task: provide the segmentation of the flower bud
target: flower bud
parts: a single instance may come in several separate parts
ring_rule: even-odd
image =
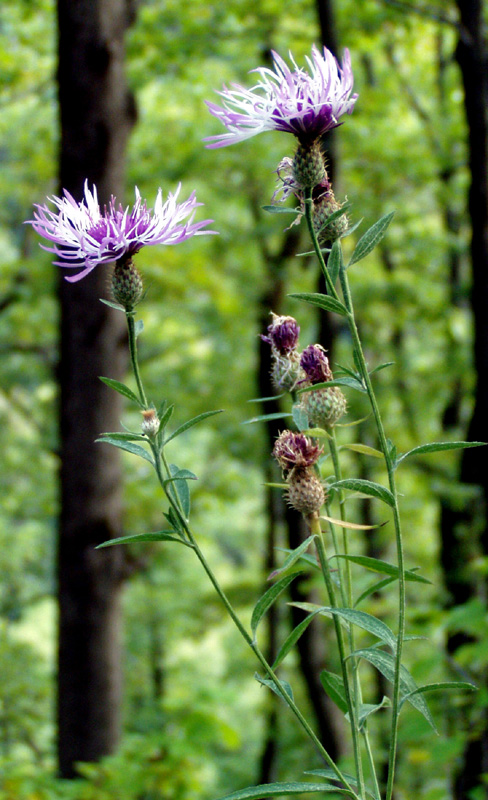
[[[311,384],[315,384],[331,380],[333,376],[329,366],[329,361],[326,355],[325,349],[319,344],[313,344],[304,349],[301,355],[300,364],[306,375],[308,380]]]
[[[317,514],[325,502],[326,496],[324,489],[319,479],[312,469],[305,467],[296,466],[289,475],[288,480],[287,499],[291,506],[305,515]]]
[[[276,459],[281,467],[285,471],[289,471],[296,467],[312,467],[318,460],[323,451],[318,445],[314,445],[312,441],[302,433],[285,430],[280,434],[275,443],[273,450],[273,455]]]
[[[160,422],[154,408],[150,408],[142,411],[143,421],[142,419],[141,427],[142,433],[150,438],[153,438],[159,432]]]
[[[302,377],[302,371],[300,365],[300,358],[296,350],[300,329],[299,325],[293,317],[276,315],[272,312],[272,321],[267,330],[268,336],[260,335],[263,340],[272,346],[272,366],[271,375],[273,386],[279,391],[292,391]]]
[[[268,336],[261,336],[262,340],[267,342],[281,355],[287,354],[296,348],[300,331],[300,328],[296,320],[290,316],[280,316],[271,312],[272,318],[272,323],[267,327]]]
[[[339,387],[331,386],[303,393],[301,403],[303,409],[307,415],[310,427],[323,427],[332,426],[343,416],[347,408],[347,401]],[[334,380],[324,348],[320,345],[315,344],[307,347],[301,355],[300,364],[307,377],[308,384],[312,385]]]
[[[143,292],[143,285],[142,278],[139,272],[133,264],[132,258],[117,260],[112,278],[112,295],[115,301],[121,305],[128,312],[132,311],[141,299]]]

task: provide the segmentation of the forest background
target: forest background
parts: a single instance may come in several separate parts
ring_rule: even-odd
[[[137,259],[149,289],[143,307],[142,367],[150,393],[177,402],[176,422],[212,408],[226,412],[180,439],[179,463],[200,476],[193,493],[194,525],[231,597],[245,616],[251,610],[283,548],[294,545],[289,515],[263,484],[272,475],[268,450],[274,427],[243,422],[270,409],[247,401],[270,394],[265,350],[260,342],[271,309],[298,317],[304,344],[320,339],[335,362],[347,357],[347,333],[286,298],[287,292],[316,290],[317,272],[306,257],[291,258],[309,248],[299,228],[284,233],[283,217],[262,212],[275,188],[275,167],[290,150],[290,138],[270,133],[231,149],[205,151],[201,138],[220,132],[203,105],[225,81],[249,82],[248,70],[268,61],[271,48],[302,63],[313,42],[324,43],[340,56],[345,45],[350,49],[359,99],[353,116],[328,143],[337,196],[353,201],[352,221],[365,217],[365,227],[392,209],[397,213],[384,242],[352,276],[361,328],[371,363],[395,362],[378,377],[378,392],[390,435],[402,450],[441,438],[486,440],[487,315],[486,50],[481,2],[406,3],[392,0],[210,3],[191,0],[130,4],[85,0],[75,28],[96,37],[92,20],[111,19],[126,47],[125,137],[116,164],[94,164],[78,171],[130,203],[135,183],[150,206],[160,185],[165,194],[181,181],[185,198],[194,188],[221,235],[172,248],[146,248]],[[81,471],[93,458],[116,486],[108,503],[124,533],[158,530],[162,521],[161,500],[144,465],[123,458],[123,505],[118,492],[118,464],[85,432],[93,384],[94,364],[90,354],[104,349],[93,318],[109,272],[66,289],[28,225],[33,203],[69,184],[70,167],[67,86],[66,51],[77,53],[77,37],[69,39],[69,3],[40,0],[4,0],[0,12],[1,158],[0,187],[0,407],[2,438],[0,470],[0,751],[2,800],[69,798],[80,800],[180,800],[215,797],[258,780],[295,777],[307,759],[306,743],[279,705],[251,678],[256,668],[192,558],[164,544],[97,561],[93,547],[108,537],[91,522],[86,564],[72,547],[74,508],[84,515],[87,487]],[[405,467],[402,484],[408,566],[419,566],[432,585],[410,595],[409,629],[429,637],[409,651],[413,676],[421,682],[454,677],[473,681],[481,687],[476,696],[435,698],[432,703],[441,734],[436,738],[414,711],[405,712],[401,737],[398,797],[474,799],[485,797],[488,756],[486,713],[488,648],[486,603],[487,544],[485,455],[480,450],[420,459]],[[342,751],[341,724],[319,693],[309,665],[330,664],[326,630],[312,629],[287,673],[333,750]],[[102,599],[95,591],[78,606],[105,603],[95,651],[89,629],[66,659],[57,660],[58,629],[69,640],[63,608],[88,575],[113,574],[115,562],[119,571]],[[387,525],[356,544],[363,553],[391,557],[391,532]],[[90,350],[70,332],[65,309],[78,302],[73,320],[91,320]],[[269,619],[269,649],[290,629],[287,608]],[[351,450],[346,461],[355,474],[375,479],[375,463]],[[341,432],[343,440],[375,445],[368,422]],[[359,522],[383,522],[375,507],[357,502],[351,513]],[[74,92],[74,112],[86,146],[87,109]],[[74,732],[66,721],[66,707],[87,716],[86,728]],[[350,395],[348,422],[365,416],[361,397]],[[377,751],[384,750],[386,731],[379,714],[375,731]],[[382,679],[370,674],[371,696],[389,692]],[[107,393],[104,401],[117,426],[122,412]],[[389,620],[389,607],[373,596],[370,607]],[[76,369],[77,401],[63,404]],[[314,586],[303,581],[293,599],[307,599]],[[88,674],[100,694],[82,694]],[[98,725],[90,715],[90,703],[102,709]],[[124,639],[118,648],[119,595]],[[85,676],[72,677],[82,662]],[[71,546],[57,548],[58,535]],[[71,191],[80,194],[80,175]],[[108,690],[109,708],[99,699]]]

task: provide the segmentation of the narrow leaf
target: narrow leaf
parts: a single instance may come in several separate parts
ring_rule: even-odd
[[[352,202],[345,202],[340,208],[330,214],[320,228],[318,229],[317,234],[319,234],[326,230],[332,223],[345,214],[350,210],[352,206]]]
[[[369,570],[391,576],[396,579],[399,577],[399,571],[397,567],[387,562],[377,559],[365,556],[358,556],[338,554],[330,557],[333,558],[342,558],[364,567]],[[432,582],[410,570],[405,570],[405,579],[408,581],[418,582],[428,584]]]
[[[282,783],[272,783],[253,786],[224,796],[218,800],[260,800],[263,798],[277,796],[287,796],[305,793],[330,792],[339,793],[354,799],[355,795],[347,790],[338,788],[321,783],[320,784],[301,782],[284,782]]]
[[[288,636],[280,648],[273,664],[272,669],[275,670],[281,663],[289,652],[291,650],[317,614],[318,610],[310,614],[295,627]]]
[[[272,690],[278,697],[284,701],[284,699],[281,693],[273,680],[261,677],[258,673],[254,673],[254,678],[261,684],[266,686]],[[284,680],[280,680],[280,683],[288,696],[293,700],[293,692],[291,687],[289,683]]]
[[[422,696],[415,691],[419,688],[407,669],[402,665],[400,671],[400,692],[403,697],[408,696],[408,702],[420,712],[430,724],[432,728],[436,731],[436,727],[428,707]],[[395,658],[390,654],[376,648],[366,648],[368,649],[357,650],[352,653],[350,657],[363,658],[373,665],[386,679],[393,683],[395,674]]]
[[[355,530],[367,530],[374,529],[380,527],[377,525],[369,525],[354,523],[347,522],[343,520],[333,518],[322,514],[319,518],[338,526],[343,528]]]
[[[190,494],[187,480],[178,478],[178,473],[183,472],[174,464],[170,464],[169,466],[172,478],[174,479],[174,482],[169,484],[168,489],[175,501],[178,502],[178,497],[184,517],[188,519],[190,515]]]
[[[308,429],[309,425],[308,416],[301,404],[294,404],[292,408],[292,414],[293,420],[299,431],[303,431]]]
[[[343,265],[343,258],[342,249],[338,240],[333,243],[327,263],[327,269],[332,285],[335,286],[339,273]],[[330,223],[330,217],[327,222]]]
[[[486,442],[480,442],[476,441],[474,442],[456,441],[454,442],[440,442],[421,445],[414,448],[399,457],[397,462],[398,464],[406,458],[412,455],[417,454],[427,453],[451,450],[471,448],[472,447],[486,446]]]
[[[171,482],[179,480],[198,480],[197,476],[192,472],[186,469],[180,469],[175,473],[173,474],[171,478],[169,478],[164,481],[165,485]]]
[[[278,400],[279,398],[283,397],[285,393],[284,392],[280,394],[267,397],[255,398],[247,400],[248,403],[261,403]]]
[[[98,440],[103,440],[107,437],[113,440],[120,441],[147,441],[147,437],[143,435],[138,433],[128,432],[104,432],[99,435]]]
[[[382,452],[376,449],[366,445],[358,443],[354,443],[350,444],[345,444],[341,445],[340,449],[347,449],[361,454],[368,455],[373,457],[382,459],[384,456]]]
[[[349,227],[345,233],[340,236],[340,240],[341,239],[345,238],[351,235],[362,223],[364,219],[365,218],[360,218],[359,220],[350,227]]]
[[[306,392],[315,391],[324,388],[329,388],[335,386],[346,386],[355,389],[365,394],[366,390],[361,382],[353,377],[345,376],[343,377],[339,377],[332,380],[312,385],[312,386],[303,387],[297,391],[298,394],[302,394]]]
[[[129,535],[109,540],[97,546],[96,550],[118,544],[126,544],[143,542],[170,541],[180,543],[189,547],[193,547],[192,543],[183,540],[177,536],[174,535],[174,531],[158,531],[158,532]]]
[[[394,650],[396,649],[396,637],[392,630],[381,620],[368,613],[349,608],[341,608],[323,607],[319,613],[330,615],[335,615],[349,622],[374,635]]]
[[[324,768],[322,769],[308,770],[304,771],[304,774],[313,776],[322,777],[327,780],[338,781],[338,778],[335,772],[331,769]],[[349,773],[342,771],[344,778],[355,787],[357,782],[357,778]],[[368,797],[375,799],[375,795],[373,793],[366,789],[366,793]]]
[[[159,418],[160,420],[160,430],[164,430],[172,416],[174,411],[175,406],[172,403],[168,408],[164,410]]]
[[[258,601],[253,611],[251,621],[251,628],[254,636],[261,619],[278,597],[293,580],[297,573],[283,577],[267,590]]]
[[[142,407],[142,403],[134,392],[128,387],[124,384],[116,380],[99,376],[99,379],[108,386],[116,391],[134,402],[140,407]]]
[[[320,673],[320,680],[326,693],[344,714],[347,714],[348,709],[342,676],[325,670]]]
[[[372,375],[386,368],[395,364],[395,362],[391,361],[390,362],[386,362],[381,364],[370,370],[369,374]]]
[[[370,715],[382,709],[383,708],[391,706],[391,702],[388,697],[384,696],[381,702],[377,704],[361,704],[359,709],[358,720],[360,732],[364,729],[364,725]]]
[[[391,507],[394,507],[395,503],[395,499],[390,490],[383,486],[374,482],[368,480],[356,478],[339,480],[330,485],[330,487],[336,489],[341,488],[360,492],[363,494],[379,499]]]
[[[466,682],[459,682],[442,682],[430,684],[419,687],[405,696],[400,703],[400,709],[406,700],[407,701],[411,702],[411,697],[415,695],[437,691],[452,690],[475,691],[479,690],[476,685]]]
[[[142,447],[130,441],[122,441],[109,436],[101,436],[94,441],[107,443],[138,456],[144,459],[154,466],[154,461],[152,456]]]
[[[300,212],[296,209],[282,207],[274,205],[265,205],[260,208],[265,211],[272,214],[294,214],[295,216]]]
[[[361,602],[372,594],[380,591],[387,586],[394,582],[397,579],[390,577],[374,583],[369,586],[357,599],[354,604],[355,607],[359,606]]]
[[[293,565],[308,548],[315,539],[315,535],[311,535],[299,545],[296,549],[292,550],[281,567],[275,570],[269,575],[268,580],[274,580],[279,575],[283,573]]]
[[[112,301],[107,300],[103,298],[100,298],[100,302],[116,310],[119,310],[124,312],[125,314],[125,310],[123,306]]]
[[[266,414],[257,416],[243,422],[242,424],[249,424],[264,421],[278,419],[283,419],[291,417],[291,413],[285,412],[278,412],[274,413]]]
[[[222,413],[223,409],[205,412],[204,412],[193,418],[183,424],[178,428],[165,440],[165,445],[170,441],[200,422],[205,419],[213,416],[217,414]]]
[[[186,533],[183,525],[181,520],[173,508],[170,506],[167,513],[163,513],[170,525],[172,525],[176,533],[180,534],[181,536],[185,537]]]
[[[291,298],[304,301],[328,311],[336,313],[346,317],[348,313],[346,307],[339,301],[332,297],[319,293],[293,293],[288,295]]]
[[[371,252],[384,236],[389,225],[395,213],[391,212],[385,215],[366,231],[364,235],[361,237],[356,246],[349,262],[348,267],[361,260]]]

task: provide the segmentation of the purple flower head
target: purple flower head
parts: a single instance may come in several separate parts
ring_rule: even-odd
[[[308,346],[301,355],[300,364],[306,375],[308,380],[312,385],[332,380],[333,376],[329,366],[329,361],[325,354],[326,350],[320,345],[314,344]]]
[[[290,470],[296,467],[309,467],[315,464],[318,460],[324,449],[313,444],[311,440],[303,434],[286,430],[280,434],[275,443],[273,450],[273,455],[281,466],[283,470]]]
[[[271,312],[273,318],[271,323],[267,329],[269,336],[261,335],[261,338],[272,346],[280,355],[284,355],[288,354],[296,348],[300,331],[300,327],[294,318],[289,316],[279,316]]]
[[[153,210],[148,210],[146,202],[141,199],[139,189],[135,188],[136,201],[132,209],[124,208],[112,197],[108,207],[101,211],[98,203],[96,186],[90,191],[86,180],[84,188],[84,199],[78,204],[66,189],[62,198],[55,196],[47,199],[58,209],[52,212],[47,206],[35,205],[34,220],[28,221],[39,235],[55,244],[51,247],[40,245],[46,250],[55,254],[59,260],[52,263],[58,266],[72,269],[81,268],[80,272],[66,279],[73,283],[84,277],[99,264],[116,261],[124,257],[129,258],[146,245],[167,244],[177,244],[193,236],[215,232],[201,229],[213,220],[193,222],[194,210],[202,204],[196,201],[195,192],[185,201],[178,204],[177,200],[181,187],[180,183],[175,193],[169,193],[167,200],[163,203],[162,192],[159,188]]]
[[[231,89],[225,87],[218,93],[223,99],[223,106],[207,101],[210,112],[224,124],[228,132],[207,138],[209,148],[218,148],[245,140],[263,131],[278,130],[292,133],[303,143],[308,144],[340,124],[339,117],[345,113],[351,114],[358,94],[352,94],[353,80],[349,51],[345,48],[342,69],[332,53],[325,48],[322,54],[314,44],[312,48],[312,58],[306,57],[308,71],[299,68],[290,53],[291,69],[279,55],[273,51],[274,70],[263,66],[251,71],[260,74],[260,79],[254,87],[247,89],[238,84],[231,84]]]

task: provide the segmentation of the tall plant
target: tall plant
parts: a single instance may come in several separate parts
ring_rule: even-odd
[[[374,390],[375,373],[388,364],[370,370],[364,356],[349,283],[349,269],[367,256],[385,235],[393,214],[382,217],[360,238],[346,263],[340,240],[353,232],[347,216],[349,205],[337,202],[328,176],[320,139],[324,133],[340,124],[340,117],[353,111],[356,99],[348,50],[341,67],[329,51],[313,48],[305,70],[273,53],[274,69],[257,68],[259,78],[252,90],[236,85],[220,92],[224,104],[207,103],[212,114],[224,124],[227,132],[210,138],[209,147],[217,148],[242,141],[263,131],[276,130],[292,133],[299,141],[293,158],[285,158],[278,167],[281,198],[294,197],[295,209],[267,206],[272,213],[295,213],[294,225],[305,219],[315,256],[326,281],[327,293],[296,293],[291,297],[342,317],[348,326],[352,348],[351,366],[341,368],[334,378],[323,346],[313,343],[298,352],[299,325],[293,317],[273,315],[266,339],[272,348],[274,385],[279,393],[289,396],[296,430],[283,430],[272,451],[283,472],[283,484],[289,503],[302,513],[311,533],[272,575],[273,584],[255,604],[249,630],[238,616],[202,550],[190,520],[190,484],[195,474],[168,461],[167,445],[196,424],[219,412],[206,411],[172,431],[171,420],[174,406],[166,399],[155,403],[147,395],[138,364],[137,339],[144,326],[135,317],[144,294],[141,277],[132,258],[145,245],[181,243],[193,235],[209,234],[209,220],[194,223],[196,197],[177,203],[178,192],[163,202],[160,190],[153,211],[148,210],[137,190],[135,206],[125,210],[114,201],[101,212],[95,190],[85,187],[85,200],[78,204],[66,192],[63,198],[52,198],[56,211],[38,205],[32,223],[37,232],[51,242],[60,266],[79,269],[69,280],[77,282],[100,264],[114,261],[112,306],[126,315],[135,390],[110,378],[101,379],[137,407],[143,413],[140,431],[104,432],[98,439],[149,461],[167,500],[166,529],[106,541],[100,547],[132,542],[159,541],[181,544],[196,556],[242,637],[255,655],[263,673],[256,678],[282,698],[324,761],[324,767],[307,771],[311,779],[254,786],[229,794],[225,800],[245,800],[310,793],[333,793],[359,800],[390,800],[393,796],[400,712],[408,702],[436,729],[424,694],[441,689],[474,689],[470,683],[448,682],[418,686],[402,661],[406,629],[406,582],[427,583],[424,577],[405,567],[396,471],[409,456],[476,446],[482,443],[440,442],[421,445],[401,455],[387,435]],[[281,664],[315,616],[329,618],[335,634],[341,672],[321,672],[322,687],[344,715],[349,725],[354,768],[351,775],[330,756],[295,700],[290,685],[277,674]],[[325,586],[323,604],[306,604],[307,617],[287,636],[272,664],[266,659],[256,637],[262,619],[293,579],[305,569],[319,569]],[[343,390],[360,392],[368,398],[376,431],[377,449],[360,443],[348,446],[384,461],[387,485],[343,474],[336,425],[347,405]],[[378,501],[386,507],[393,521],[397,558],[393,564],[354,553],[348,535],[349,530],[368,528],[346,520],[344,500],[349,491]],[[388,707],[391,719],[387,783],[383,794],[367,725],[372,714]],[[359,607],[368,597],[395,582],[398,586],[396,630]],[[392,684],[391,698],[376,704],[365,702],[359,669],[364,660],[375,668]],[[351,570],[353,564],[382,576],[357,596]],[[357,647],[357,628],[371,636],[372,645]],[[333,465],[333,476],[324,480],[323,464]],[[338,503],[338,516],[332,516],[331,502]],[[325,462],[324,443],[328,446],[330,461]]]

